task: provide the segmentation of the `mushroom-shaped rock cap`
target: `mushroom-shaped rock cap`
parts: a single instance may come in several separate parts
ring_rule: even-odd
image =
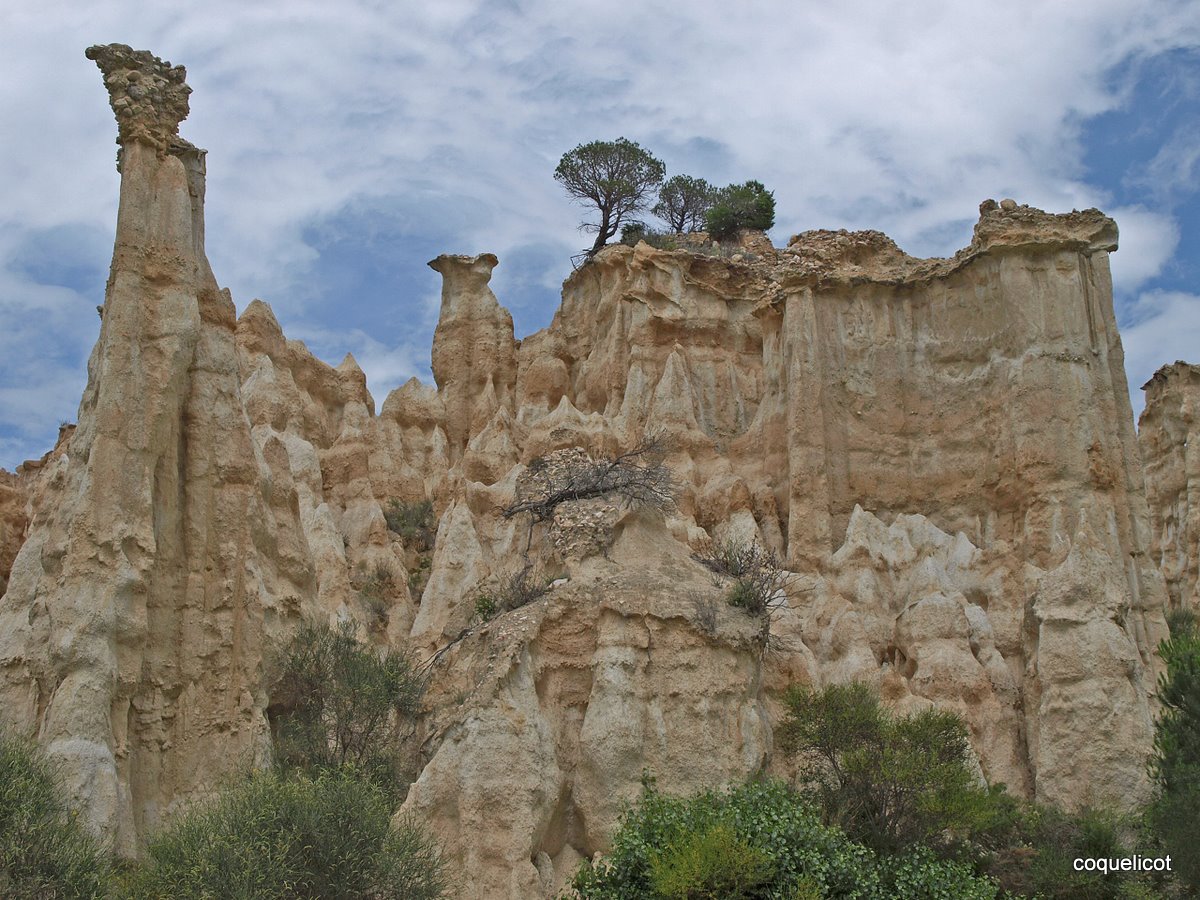
[[[451,272],[466,270],[483,277],[485,281],[489,278],[493,268],[498,265],[498,259],[494,254],[484,253],[474,256],[459,254],[443,254],[428,262],[428,266],[438,272],[447,275]]]
[[[117,142],[123,145],[131,141],[141,141],[155,147],[162,154],[174,147],[189,149],[192,145],[178,137],[179,124],[189,113],[188,96],[192,89],[185,83],[186,69],[182,66],[174,66],[144,50],[135,50],[124,44],[91,45],[86,51],[87,58],[93,60],[101,70],[118,126]]]

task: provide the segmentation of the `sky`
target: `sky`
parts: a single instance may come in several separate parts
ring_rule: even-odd
[[[1118,220],[1122,247],[1112,258],[1115,298],[1136,414],[1143,384],[1164,362],[1200,359],[1200,4],[1193,0],[1087,0],[762,2],[614,3],[554,0],[337,0],[133,4],[116,0],[44,2],[0,7],[0,467],[10,468],[51,448],[60,421],[75,421],[110,261],[118,195],[113,120],[97,69],[82,53],[92,43],[124,42],[186,67],[193,94],[181,135],[209,151],[206,214],[208,259],[241,310],[256,296],[270,303],[287,334],[335,365],[350,351],[365,370],[376,402],[414,374],[427,382],[441,280],[425,263],[440,253],[494,253],[501,259],[491,285],[523,336],[549,324],[573,255],[592,243],[577,227],[586,215],[551,177],[561,155],[580,143],[626,137],[654,153],[668,169],[721,184],[757,178],[776,194],[775,244],[807,228],[879,228],[916,256],[946,256],[968,243],[981,199],[1009,197],[1054,212],[1097,206]]]

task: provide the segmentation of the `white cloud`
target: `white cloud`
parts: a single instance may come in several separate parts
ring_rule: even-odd
[[[1162,366],[1178,360],[1200,363],[1200,295],[1176,291],[1155,291],[1142,294],[1127,312],[1131,324],[1121,329],[1127,371],[1135,413],[1139,413],[1145,402],[1140,387]]]
[[[1178,225],[1170,214],[1151,211],[1141,206],[1113,208],[1108,212],[1117,222],[1120,234],[1118,251],[1111,258],[1114,292],[1119,295],[1131,293],[1152,277],[1158,275],[1176,250],[1180,237]]]

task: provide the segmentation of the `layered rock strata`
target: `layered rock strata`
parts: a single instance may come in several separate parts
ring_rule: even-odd
[[[1168,376],[1142,443],[1158,432],[1153,520],[1145,499],[1106,260],[1118,241],[1114,223],[1096,210],[1054,216],[1009,201],[984,203],[971,245],[949,260],[914,260],[879,232],[806,232],[778,251],[759,233],[722,245],[689,235],[674,249],[608,247],[564,282],[562,304],[549,327],[520,341],[489,284],[495,256],[441,256],[430,264],[444,279],[432,359],[436,388],[411,380],[376,407],[353,357],[331,367],[285,336],[268,305],[254,300],[235,323],[230,296],[218,290],[203,253],[203,153],[177,138],[186,99],[181,70],[116,44],[94,49],[121,125],[122,207],[103,321],[75,434],[45,465],[37,494],[0,484],[7,534],[26,533],[0,608],[0,710],[62,759],[95,824],[131,853],[169,808],[215,786],[228,766],[261,761],[269,750],[267,644],[305,617],[358,620],[362,637],[427,659],[432,680],[418,731],[423,766],[403,810],[432,824],[466,878],[488,897],[552,896],[578,860],[605,849],[620,810],[648,769],[666,790],[689,790],[790,767],[772,746],[783,688],[867,680],[899,711],[936,705],[964,716],[983,776],[1020,794],[1066,805],[1136,802],[1145,795],[1154,683],[1168,587],[1154,562],[1163,559],[1172,598],[1195,589],[1194,533],[1179,440],[1191,428],[1183,376]],[[569,466],[627,451],[654,436],[677,488],[669,510],[631,510],[610,497],[565,502],[542,522],[503,515],[543,466]],[[727,539],[772,547],[794,574],[764,653],[762,623],[723,603],[726,584],[692,557]],[[534,602],[481,623],[475,600],[527,564],[554,586]],[[433,502],[437,535],[432,548],[416,548],[387,526],[394,504]]]

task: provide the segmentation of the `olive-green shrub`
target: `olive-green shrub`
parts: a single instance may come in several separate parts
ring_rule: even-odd
[[[993,881],[974,875],[967,864],[939,859],[920,847],[891,858],[881,858],[868,848],[849,839],[841,830],[822,824],[819,813],[800,796],[779,782],[762,781],[720,792],[705,792],[685,798],[668,797],[647,780],[639,801],[625,813],[607,856],[596,864],[585,862],[575,875],[568,896],[585,900],[659,900],[664,897],[711,898],[780,898],[853,897],[867,900],[941,898],[992,900],[998,893]]]
[[[276,747],[276,762],[286,770],[313,771],[353,766],[394,795],[404,787],[399,783],[402,751],[424,689],[424,681],[406,654],[393,650],[380,652],[357,642],[352,624],[347,622],[334,629],[326,625],[305,624],[278,656],[279,674],[271,694],[270,714]]]
[[[246,777],[209,801],[195,806],[150,842],[145,865],[132,877],[127,889],[130,898],[262,900],[300,900],[304,898],[374,898],[378,900],[432,900],[446,895],[448,881],[445,864],[433,840],[412,824],[391,828],[392,806],[382,790],[350,772],[324,771],[315,776],[266,772]]]
[[[106,855],[99,844],[81,826],[65,800],[53,766],[31,743],[11,736],[0,735],[0,898],[89,898],[105,896],[109,867]]]

